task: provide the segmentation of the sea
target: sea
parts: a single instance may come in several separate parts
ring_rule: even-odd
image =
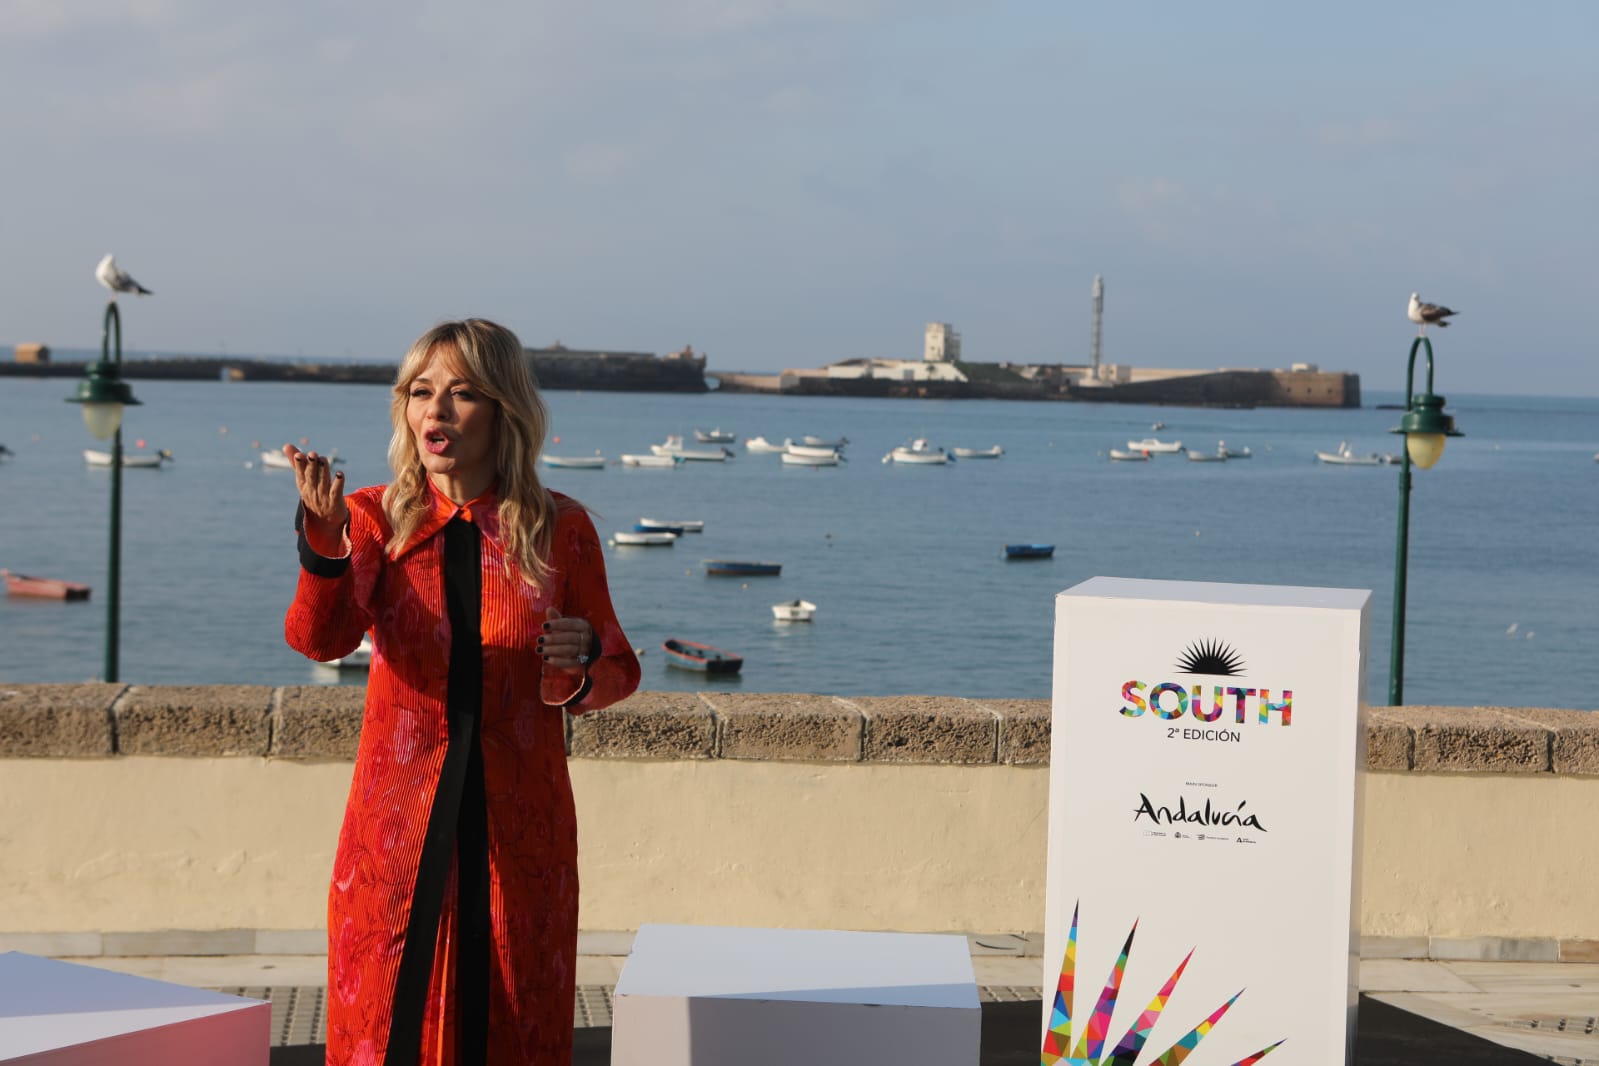
[[[1316,462],[1316,451],[1397,452],[1398,394],[1369,393],[1362,409],[1214,409],[1093,404],[550,391],[551,454],[613,459],[598,470],[543,469],[546,484],[587,504],[604,541],[644,517],[705,523],[670,547],[606,546],[605,561],[617,614],[642,657],[645,690],[1048,698],[1057,593],[1095,576],[1370,589],[1369,699],[1387,703],[1399,481],[1397,466],[1337,467]],[[123,437],[129,452],[170,450],[164,467],[123,473],[120,680],[138,684],[363,684],[364,674],[311,663],[285,645],[281,622],[297,581],[292,474],[262,467],[259,452],[291,441],[342,457],[350,487],[385,482],[389,390],[377,385],[134,381]],[[1411,504],[1404,691],[1406,703],[1593,708],[1599,701],[1599,612],[1594,609],[1599,510],[1599,399],[1460,395],[1449,403],[1460,431],[1434,469],[1415,472]],[[87,603],[0,598],[0,683],[79,682],[104,676],[110,471],[85,465],[83,449],[97,446],[68,398],[76,383],[67,379],[0,378],[0,531],[0,568],[90,584]],[[698,428],[735,433],[734,459],[662,470],[622,467],[615,458]],[[746,437],[799,438],[805,434],[849,439],[838,468],[799,468],[743,449]],[[725,679],[670,668],[661,648],[669,637],[708,643],[744,656],[743,672]],[[1202,450],[1249,447],[1251,458],[1211,464],[1160,455],[1145,463],[1111,462],[1107,451],[1152,435]],[[1003,446],[1004,457],[928,467],[883,463],[890,449],[918,437],[945,448]],[[777,577],[708,577],[705,559],[780,562]],[[799,598],[818,606],[810,623],[776,622],[771,606]],[[1004,544],[1053,543],[1051,559],[1007,562]]]

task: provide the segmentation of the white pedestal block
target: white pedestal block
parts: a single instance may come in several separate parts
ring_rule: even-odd
[[[981,1012],[967,942],[963,936],[694,926],[646,925],[639,930],[616,987],[613,1005],[612,1066],[816,1066],[878,1066],[892,1061],[923,1066],[976,1066],[979,1060]]]
[[[1365,653],[1370,593],[1356,590],[1093,578],[1057,598],[1050,779],[1042,1061],[1101,1061],[1123,1042],[1141,1065],[1195,1044],[1188,1066],[1253,1063],[1262,1051],[1276,1048],[1269,1062],[1338,1066],[1352,1061],[1358,972],[1359,806],[1365,758]]]
[[[222,1066],[264,1066],[269,1061],[270,1005],[261,1002],[14,952],[0,953],[0,1062],[33,1066]]]

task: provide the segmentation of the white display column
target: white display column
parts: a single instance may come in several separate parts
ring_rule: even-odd
[[[1358,970],[1359,811],[1365,754],[1365,664],[1370,592],[1356,590],[1093,578],[1057,597],[1049,808],[1042,1061],[1149,1063],[1175,1048],[1192,1049],[1186,1066],[1249,1064],[1271,1052],[1273,1063],[1333,1065],[1352,1062]]]

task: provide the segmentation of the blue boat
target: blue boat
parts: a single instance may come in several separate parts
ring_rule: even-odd
[[[1052,557],[1055,546],[1051,544],[1006,544],[1004,548],[1004,559],[1046,559]]]
[[[633,532],[643,533],[652,532],[682,535],[686,530],[686,526],[668,524],[668,523],[641,520],[634,525]]]
[[[712,559],[703,560],[707,575],[718,576],[779,576],[782,564],[769,562],[754,562]]]

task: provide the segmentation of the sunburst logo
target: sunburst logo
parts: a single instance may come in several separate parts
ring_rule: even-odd
[[[1232,648],[1217,640],[1197,641],[1188,647],[1177,661],[1176,668],[1180,673],[1214,676],[1237,676],[1243,672],[1244,661]]]
[[[1194,951],[1189,952],[1108,1056],[1103,1051],[1137,929],[1134,924],[1090,1017],[1079,1033],[1075,1049],[1072,1044],[1078,910],[1075,906],[1052,1011],[1049,1030],[1042,1043],[1040,1066],[1135,1066],[1151,1031],[1166,1006]],[[1241,989],[1159,1056],[1144,1060],[1145,1066],[1179,1066],[1244,993]],[[1280,1040],[1236,1062],[1232,1066],[1252,1066],[1284,1042]]]

